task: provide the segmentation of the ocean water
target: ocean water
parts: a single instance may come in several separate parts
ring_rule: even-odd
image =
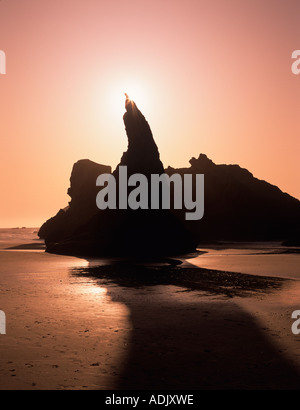
[[[47,274],[58,277],[59,274],[64,275],[74,267],[84,267],[88,264],[86,260],[67,256],[55,255],[49,254],[45,252],[45,248],[44,241],[37,237],[38,228],[14,228],[12,229],[0,229],[0,281],[13,281],[22,280],[26,277],[27,282],[31,277],[34,281],[40,275]]]
[[[198,254],[194,257],[181,258],[182,262],[187,266],[191,265],[203,268],[243,273],[296,279],[300,279],[300,247],[282,247],[280,243],[276,242],[252,242],[250,243],[224,243],[218,246],[212,245],[198,248]],[[24,252],[29,253],[26,258],[33,262],[39,262],[39,267],[43,262],[40,253],[44,253],[44,242],[37,237],[38,228],[20,228],[6,229],[2,228],[0,231],[0,273],[6,270],[5,266],[8,260],[13,263],[25,258]],[[70,265],[70,268],[86,266],[87,262],[83,259],[56,255],[45,255],[45,264],[49,257],[55,258],[55,262]],[[89,266],[102,265],[110,262],[106,259],[100,258],[89,262]],[[18,251],[18,258],[15,252]]]
[[[300,247],[282,247],[280,243],[255,243],[230,243],[217,247],[212,247],[198,248],[199,256],[187,260],[187,262],[199,267],[227,271],[266,276],[282,277],[292,279],[300,279]]]
[[[39,239],[37,235],[38,231],[38,228],[0,228],[0,244],[2,244],[8,242],[12,242],[14,243],[19,241],[22,243],[24,243],[28,241],[35,241]]]

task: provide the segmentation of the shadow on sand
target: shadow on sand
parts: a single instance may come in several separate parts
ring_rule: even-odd
[[[287,280],[265,277],[180,266],[180,261],[163,260],[153,264],[121,262],[103,266],[93,266],[71,270],[72,275],[90,277],[100,286],[105,286],[112,300],[123,303],[130,309],[131,335],[126,351],[127,359],[125,364],[119,371],[116,389],[134,390],[187,389],[195,390],[212,389],[298,389],[300,384],[300,376],[297,368],[283,354],[279,347],[274,344],[253,316],[242,309],[235,301],[234,297],[250,297],[280,290]]]

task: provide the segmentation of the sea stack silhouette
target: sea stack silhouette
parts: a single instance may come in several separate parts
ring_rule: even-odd
[[[225,241],[280,241],[284,244],[300,246],[300,201],[283,192],[277,187],[265,181],[257,179],[247,170],[237,165],[217,165],[204,154],[190,160],[190,167],[177,169],[170,167],[164,168],[148,122],[132,100],[126,94],[125,107],[126,111],[123,118],[128,140],[127,151],[123,153],[120,163],[112,173],[118,182],[118,170],[120,166],[127,166],[128,176],[137,173],[144,174],[149,180],[150,174],[204,174],[205,187],[204,194],[205,211],[203,219],[192,221],[185,221],[185,210],[117,209],[99,210],[96,205],[96,196],[100,189],[96,185],[96,180],[99,175],[112,172],[110,166],[98,164],[87,159],[80,160],[74,164],[70,179],[68,194],[71,198],[69,205],[43,224],[38,233],[39,237],[45,240],[46,252],[82,256],[113,256],[154,258],[158,256],[171,256],[195,251],[198,244]]]
[[[45,240],[46,251],[59,254],[87,256],[98,256],[145,257],[151,258],[192,252],[196,250],[197,240],[184,223],[169,210],[165,209],[111,209],[99,210],[96,205],[96,196],[100,189],[96,185],[96,178],[103,173],[111,173],[111,167],[94,163],[86,159],[74,164],[70,180],[71,185],[68,191],[71,200],[68,207],[59,211],[55,216],[44,223],[38,233],[39,237]],[[149,124],[134,102],[125,93],[125,112],[123,119],[128,140],[127,151],[123,153],[121,160],[112,174],[118,183],[119,167],[126,166],[128,178],[134,174],[142,174],[147,177],[149,187],[151,174],[164,174],[164,169],[157,146],[154,140]],[[149,191],[149,204],[151,200]]]

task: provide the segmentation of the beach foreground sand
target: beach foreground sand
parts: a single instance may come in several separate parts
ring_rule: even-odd
[[[13,390],[22,389],[188,389],[298,389],[300,385],[300,337],[291,332],[291,312],[300,308],[299,295],[300,289],[298,280],[285,280],[204,270],[188,264],[181,266],[165,264],[130,268],[129,264],[75,258],[48,254],[28,246],[7,250],[7,244],[1,243],[0,307],[6,314],[7,330],[5,335],[0,335],[0,388]]]

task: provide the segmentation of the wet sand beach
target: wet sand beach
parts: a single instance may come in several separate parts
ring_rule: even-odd
[[[0,309],[6,313],[6,335],[0,335],[0,390],[56,389],[132,389],[152,390],[157,389],[194,389],[298,389],[300,385],[300,336],[291,332],[291,313],[300,308],[298,273],[278,275],[241,273],[200,267],[201,255],[190,255],[175,262],[169,260],[148,264],[98,259],[90,260],[44,253],[41,241],[29,240],[30,236],[16,235],[0,242]]]

